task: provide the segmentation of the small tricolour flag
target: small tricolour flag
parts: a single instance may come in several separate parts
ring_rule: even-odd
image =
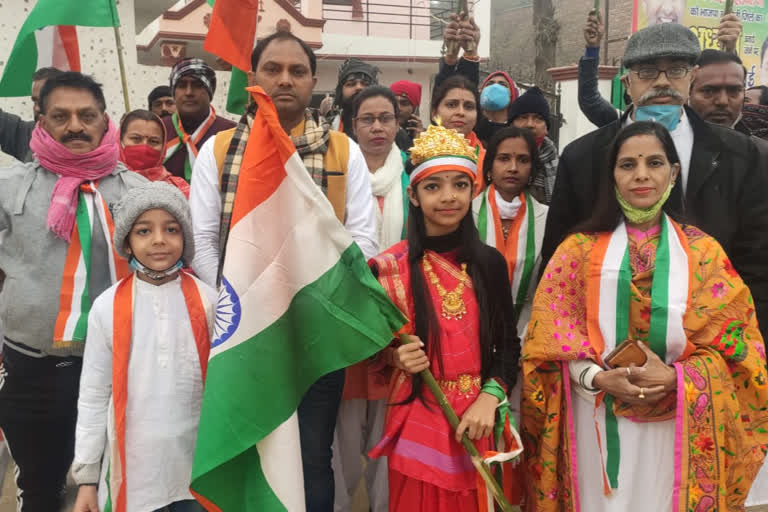
[[[34,73],[38,68],[53,66],[63,70],[80,70],[79,51],[75,26],[84,26],[101,27],[120,26],[115,0],[38,0],[22,26],[6,63],[0,83],[0,96],[29,96]]]
[[[297,406],[306,391],[319,377],[365,359],[387,346],[406,321],[370,272],[361,251],[333,213],[331,205],[310,176],[291,141],[282,129],[273,103],[260,87],[251,90],[257,109],[240,170],[223,265],[223,274],[200,420],[191,489],[208,511],[241,512],[305,511]]]
[[[243,115],[248,99],[248,94],[245,89],[248,85],[247,72],[251,70],[250,56],[256,40],[256,30],[259,14],[258,10],[259,0],[207,0],[209,5],[213,7],[208,33],[205,40],[203,49],[221,58],[232,65],[232,69],[226,107],[228,112],[239,115]]]

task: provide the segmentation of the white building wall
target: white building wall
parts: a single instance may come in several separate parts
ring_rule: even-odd
[[[77,27],[80,49],[82,71],[91,75],[104,86],[108,114],[117,122],[125,111],[113,28],[101,28]],[[123,45],[130,104],[131,109],[147,108],[147,96],[154,87],[169,83],[170,68],[159,66],[145,66],[137,64],[133,0],[121,0],[118,4],[119,15],[121,23],[120,34]],[[0,74],[3,71],[19,30],[37,0],[6,0],[1,3],[5,28],[0,33]],[[19,115],[25,119],[32,119],[32,103],[30,97],[12,98],[0,98],[0,109]],[[229,84],[229,72],[217,72],[218,85],[213,104],[218,112],[233,118],[235,117],[225,112],[226,97]],[[6,165],[13,160],[0,151],[0,165]]]
[[[565,123],[560,127],[559,136],[559,147],[561,152],[572,141],[597,129],[587,118],[582,112],[578,103],[578,81],[575,79],[564,80],[559,82],[561,87],[561,112]],[[598,82],[598,89],[603,98],[611,98],[612,79],[600,79]]]
[[[428,122],[432,79],[438,68],[438,63],[415,62],[420,58],[440,56],[441,41],[417,40],[392,37],[374,37],[356,36],[325,32],[323,38],[323,48],[318,51],[318,90],[333,91],[338,69],[345,55],[375,55],[393,60],[372,62],[382,70],[380,82],[387,86],[397,80],[404,79],[421,83],[423,88],[421,114],[424,121]],[[82,71],[91,75],[104,86],[108,113],[117,122],[125,111],[113,28],[78,27]],[[145,66],[137,63],[134,9],[134,0],[122,0],[117,4],[121,22],[120,33],[123,45],[130,104],[131,109],[147,107],[147,95],[157,85],[168,84],[170,68],[161,66]],[[1,5],[5,28],[0,34],[0,73],[2,72],[19,30],[37,0],[4,0]],[[32,104],[29,97],[0,98],[0,109],[19,115],[26,119],[31,118]],[[217,76],[218,84],[213,103],[218,113],[236,119],[224,111],[229,83],[229,73],[218,71]],[[490,34],[490,2],[479,2],[475,14],[476,20],[485,35]],[[489,37],[482,37],[479,51],[482,58],[489,55]],[[0,152],[0,165],[6,165],[10,159]],[[311,11],[309,3],[317,0],[309,0],[302,3],[302,10]]]

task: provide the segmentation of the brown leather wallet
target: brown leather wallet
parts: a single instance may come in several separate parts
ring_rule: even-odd
[[[642,366],[647,362],[647,357],[645,353],[638,345],[639,341],[627,339],[611,351],[604,359],[605,364],[611,368],[629,367],[633,362],[635,366]]]

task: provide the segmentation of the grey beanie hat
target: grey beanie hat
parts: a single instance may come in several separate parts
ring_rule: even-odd
[[[628,68],[637,63],[650,61],[661,58],[683,59],[693,64],[699,57],[701,50],[698,38],[688,27],[675,23],[662,23],[647,27],[633,34],[628,41],[623,58],[623,65]]]
[[[190,208],[187,199],[177,187],[164,182],[156,181],[132,189],[124,196],[116,207],[113,215],[115,228],[113,241],[116,252],[125,259],[130,260],[131,256],[125,251],[125,242],[137,218],[147,211],[153,209],[163,209],[172,215],[182,227],[184,242],[182,257],[183,262],[186,266],[190,266],[194,257],[194,240]]]

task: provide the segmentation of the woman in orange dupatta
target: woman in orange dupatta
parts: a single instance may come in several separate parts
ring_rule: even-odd
[[[768,397],[765,352],[750,293],[715,240],[694,227],[677,225],[662,209],[681,166],[669,133],[657,123],[637,122],[620,131],[610,151],[610,165],[604,174],[600,198],[593,217],[562,243],[544,271],[534,301],[527,339],[523,347],[523,434],[528,478],[528,511],[638,512],[643,511],[707,512],[743,510],[748,491],[761,466],[768,437]],[[611,370],[611,351],[627,338],[625,359],[617,358]]]
[[[474,149],[478,169],[482,169],[486,151],[482,143],[473,130],[477,123],[480,98],[475,84],[462,75],[454,75],[444,81],[434,92],[431,105],[431,117],[433,122],[454,130],[463,135]],[[482,172],[478,172],[475,178],[475,185],[474,196],[479,195],[485,187],[485,180]]]
[[[167,136],[164,125],[157,115],[147,110],[138,109],[124,115],[120,127],[120,160],[131,170],[140,174],[151,181],[164,181],[178,187],[188,200],[190,188],[189,184],[184,179],[171,175],[162,164],[165,157],[165,149]]]

